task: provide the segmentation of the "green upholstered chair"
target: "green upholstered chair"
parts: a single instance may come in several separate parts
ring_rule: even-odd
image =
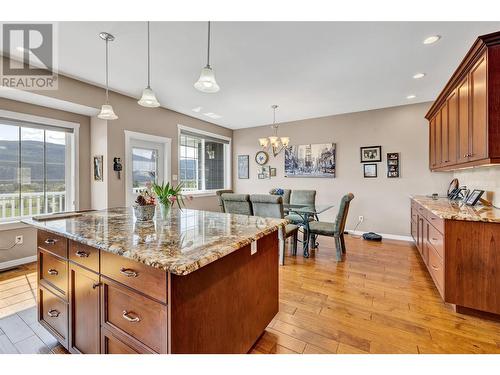
[[[225,193],[233,193],[233,190],[218,190],[217,189],[216,194],[218,201],[219,207],[221,211],[221,212],[225,212],[223,202],[221,198],[221,195]]]
[[[269,195],[258,194],[249,196],[252,205],[252,209],[255,216],[275,218],[283,218],[284,216],[282,197],[277,195]],[[297,244],[298,225],[288,224],[285,227],[285,239],[291,237],[292,237],[292,252],[296,254]],[[280,246],[280,264],[284,265],[284,257],[285,253],[284,245],[284,241],[281,241]]]
[[[310,244],[315,244],[315,236],[320,235],[334,237],[335,241],[337,260],[342,261],[342,256],[346,251],[344,237],[344,230],[350,204],[354,196],[351,192],[342,197],[341,201],[335,222],[314,221],[309,224],[310,232]]]
[[[253,213],[248,193],[247,194],[222,193],[221,197],[223,204],[224,212],[228,213],[237,214],[248,215],[252,215]]]
[[[283,194],[281,195],[283,202],[283,204],[289,204],[290,202],[291,189],[281,189],[283,190]],[[269,193],[272,195],[279,195],[275,192],[279,189],[275,188],[272,188]],[[287,208],[284,208],[284,215],[288,215],[289,213]]]
[[[290,199],[290,204],[296,204],[314,207],[315,203],[316,191],[314,190],[291,190]],[[304,222],[301,216],[293,212],[285,216],[285,218],[290,220],[293,224],[298,224]]]

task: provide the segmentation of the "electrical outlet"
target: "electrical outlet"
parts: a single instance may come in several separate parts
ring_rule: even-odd
[[[361,224],[364,220],[364,216],[360,215],[359,217],[359,221]]]
[[[21,245],[19,244],[23,244],[23,236],[21,235],[19,235],[15,237],[15,240],[16,244]]]

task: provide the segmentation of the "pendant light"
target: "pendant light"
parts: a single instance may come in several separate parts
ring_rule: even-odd
[[[194,85],[196,89],[202,92],[209,93],[214,93],[219,92],[220,88],[216,81],[214,72],[210,65],[210,46],[211,30],[210,28],[211,24],[208,20],[208,35],[207,58],[207,64],[201,71],[200,76],[198,80]]]
[[[106,56],[105,60],[106,70],[106,99],[105,104],[102,105],[101,110],[97,117],[104,120],[114,120],[119,118],[114,112],[113,108],[109,103],[109,93],[108,70],[108,65],[109,67],[108,58],[108,44],[110,41],[114,41],[115,37],[111,34],[106,32],[100,32],[99,37],[105,41],[106,45]]]
[[[142,96],[138,102],[138,104],[144,107],[148,107],[152,108],[155,107],[159,107],[160,105],[153,91],[150,86],[150,23],[148,20],[147,25],[147,42],[148,58],[147,56],[148,65],[147,69],[148,73],[148,83],[146,88],[142,91]]]

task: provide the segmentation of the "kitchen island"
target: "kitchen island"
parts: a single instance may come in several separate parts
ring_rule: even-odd
[[[136,222],[132,208],[116,208],[107,210],[87,212],[71,217],[41,221],[31,219],[23,222],[38,228],[38,320],[72,353],[247,353],[278,311],[278,270],[279,234],[286,220],[185,209],[173,209],[164,220],[158,214],[153,222]]]

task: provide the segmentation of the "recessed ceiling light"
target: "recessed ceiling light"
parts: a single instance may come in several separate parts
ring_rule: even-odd
[[[200,106],[193,108],[192,111],[198,113],[201,111],[202,107]]]
[[[424,38],[423,44],[430,45],[428,44],[432,44],[440,40],[441,36],[437,35],[432,35],[434,36],[430,36],[425,39]]]
[[[417,73],[413,75],[414,80],[415,79],[420,79],[422,78],[427,74],[423,73]]]
[[[222,117],[222,116],[212,112],[206,112],[208,113],[204,113],[204,115],[213,119],[218,119]]]
[[[410,100],[411,99],[417,98],[416,97],[416,95],[412,94],[410,96],[409,94],[406,98]]]

